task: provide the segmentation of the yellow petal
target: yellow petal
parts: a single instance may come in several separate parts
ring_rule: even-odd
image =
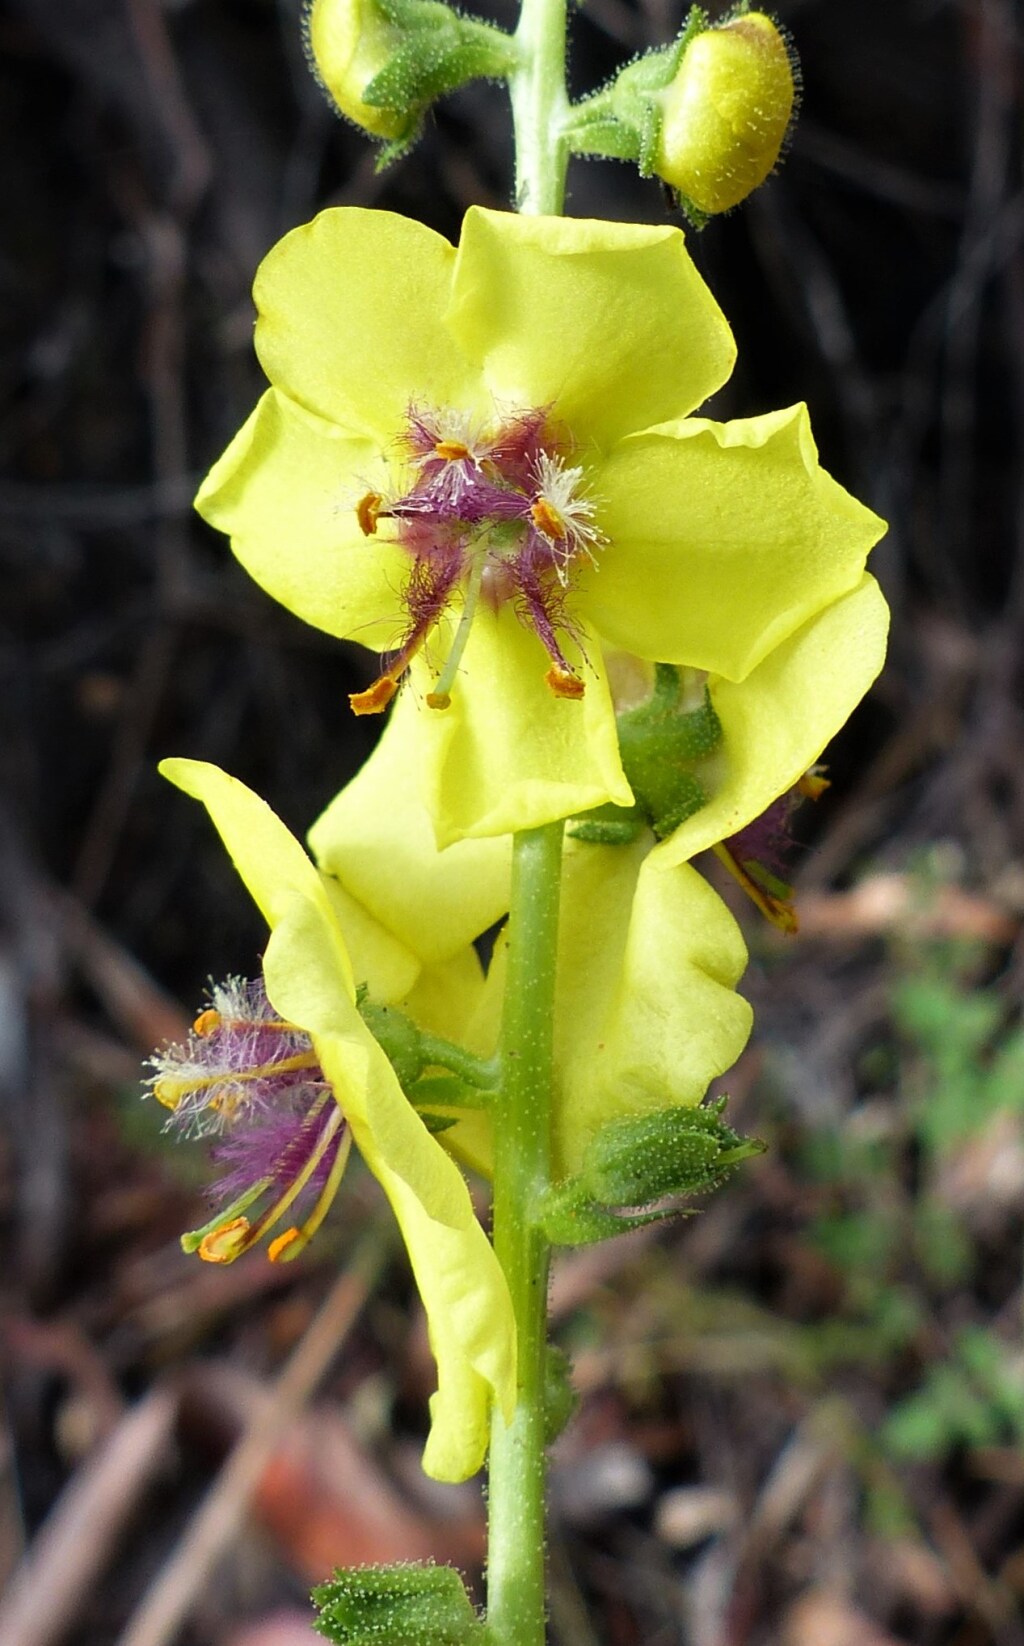
[[[454,710],[433,711],[420,704],[413,690],[402,691],[374,753],[351,782],[337,795],[309,832],[309,844],[320,866],[335,878],[387,929],[426,963],[442,961],[458,953],[504,914],[507,909],[512,841],[508,837],[461,841],[439,852],[433,826],[417,787],[422,722],[429,717],[447,718]]]
[[[446,240],[413,219],[388,212],[336,207],[285,236],[264,259],[255,282],[257,352],[269,379],[300,403],[352,433],[369,435],[384,443],[393,441],[411,402],[471,408],[478,405],[476,376],[467,370],[444,324],[456,252]]]
[[[603,498],[601,524],[611,540],[595,567],[583,573],[579,598],[602,635],[613,644],[652,660],[681,663],[739,680],[818,610],[859,584],[868,552],[885,530],[884,522],[858,502],[820,468],[805,406],[800,405],[766,416],[723,424],[693,419],[625,440],[594,478]]]
[[[579,1170],[589,1140],[606,1123],[676,1105],[693,1106],[703,1098],[711,1080],[733,1065],[748,1038],[752,1017],[750,1006],[734,991],[747,959],[739,928],[719,897],[696,872],[681,867],[663,875],[652,868],[646,841],[627,848],[579,845],[567,855],[560,930],[556,1038],[557,1093],[554,1143],[556,1170],[562,1175]]]
[[[344,935],[356,984],[366,984],[372,1000],[382,1004],[403,1002],[417,989],[422,971],[421,961],[413,951],[385,928],[342,886],[328,876],[323,882],[339,927]]]
[[[383,1187],[399,1222],[426,1312],[432,1349],[438,1364],[438,1392],[432,1403],[433,1426],[424,1464],[437,1479],[460,1480],[474,1473],[484,1459],[492,1401],[509,1415],[515,1400],[515,1327],[505,1279],[476,1215],[458,1168],[428,1132],[402,1092],[390,1064],[342,990],[331,937],[320,908],[296,895],[273,933],[264,962],[268,996],[281,1016],[310,1032],[318,1056],[366,1162]]]
[[[346,995],[354,1000],[354,984],[350,958],[322,877],[299,844],[267,804],[245,785],[210,763],[175,758],[162,761],[158,769],[165,778],[205,806],[247,888],[271,929],[301,896],[320,913],[332,956],[332,969],[343,981]]]
[[[466,837],[498,836],[540,825],[604,803],[632,804],[632,796],[621,767],[613,708],[597,638],[580,624],[586,661],[580,660],[580,674],[587,686],[579,702],[555,696],[545,680],[549,660],[538,639],[520,625],[508,606],[496,612],[482,605],[475,618],[449,709],[431,710],[424,701],[433,679],[422,659],[414,665],[411,686],[418,700],[421,755],[420,790],[442,848]]]
[[[674,228],[566,218],[522,216],[470,208],[463,226],[448,324],[465,354],[481,368],[486,384],[499,402],[522,406],[551,406],[582,448],[605,447],[626,432],[688,414],[728,379],[736,351],[727,323],[689,257],[681,232]]]
[[[399,595],[409,571],[409,557],[396,543],[387,541],[385,528],[371,538],[362,534],[355,507],[370,487],[380,452],[373,442],[346,436],[275,390],[269,391],[207,476],[196,498],[196,508],[210,524],[230,535],[234,553],[250,575],[271,596],[307,622],[331,634],[350,638],[377,650],[397,643],[407,622]]]
[[[624,848],[568,843],[563,873],[556,998],[553,1166],[556,1178],[579,1171],[589,1141],[607,1123],[676,1105],[692,1107],[703,1099],[711,1081],[734,1064],[750,1034],[751,1007],[734,991],[748,958],[738,926],[719,896],[696,872],[680,867],[665,875],[656,871],[648,837]],[[505,978],[505,936],[498,940],[485,987],[465,1037],[478,1055],[491,1056],[498,1043]],[[444,1135],[446,1145],[472,1168],[489,1177],[493,1160],[489,1118],[473,1114]]]
[[[724,768],[721,783],[709,802],[654,850],[651,862],[662,868],[677,864],[735,833],[762,814],[777,797],[789,790],[816,760],[847,719],[883,666],[889,611],[875,580],[866,575],[857,589],[832,604],[769,655],[741,684],[713,678],[709,688],[722,725]]]

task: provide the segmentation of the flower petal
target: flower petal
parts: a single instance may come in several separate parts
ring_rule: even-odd
[[[196,508],[210,524],[231,535],[232,549],[244,568],[268,594],[306,621],[327,632],[378,649],[397,642],[406,618],[397,593],[408,574],[409,558],[400,547],[382,536],[364,537],[356,516],[356,504],[369,488],[379,450],[370,441],[346,436],[275,390],[269,390],[206,478],[196,498]]]
[[[478,1470],[485,1454],[492,1402],[509,1417],[515,1400],[515,1325],[505,1279],[474,1210],[459,1170],[409,1105],[388,1061],[342,990],[331,933],[320,906],[296,895],[272,935],[264,962],[268,996],[280,1014],[311,1034],[317,1054],[366,1162],[384,1189],[401,1228],[427,1316],[431,1344],[438,1366],[438,1391],[431,1402],[432,1426],[423,1465],[436,1479],[461,1480]]]
[[[591,1137],[609,1122],[674,1106],[694,1106],[702,1100],[712,1079],[733,1065],[747,1041],[753,1017],[749,1005],[734,990],[748,958],[737,924],[715,891],[694,871],[653,872],[646,841],[628,848],[579,845],[566,859],[559,949],[558,1004],[555,1053],[558,1083],[554,1136],[556,1170],[565,1175],[578,1170]]]
[[[734,834],[764,812],[777,797],[792,788],[842,726],[883,667],[889,612],[876,580],[866,574],[858,588],[834,603],[777,648],[742,683],[711,679],[710,692],[722,725],[726,770],[721,785],[709,802],[655,849],[651,861],[658,867],[670,867]]]
[[[507,908],[512,844],[508,837],[460,841],[439,852],[431,819],[414,788],[423,718],[439,713],[421,707],[413,690],[402,691],[375,751],[356,776],[336,797],[310,830],[309,845],[321,867],[339,881],[376,919],[427,964],[453,957],[502,916]]]
[[[421,960],[411,949],[383,927],[346,889],[329,876],[324,876],[324,885],[339,927],[344,934],[356,984],[365,984],[371,999],[382,1004],[404,1002],[417,987],[422,973]]]
[[[603,847],[569,842],[563,868],[556,1003],[553,1165],[556,1178],[577,1172],[594,1133],[610,1122],[674,1106],[694,1106],[702,1100],[711,1080],[734,1064],[749,1035],[752,1017],[749,1005],[734,990],[748,959],[738,925],[716,892],[694,871],[655,872],[649,837],[627,847]],[[498,940],[485,987],[466,1038],[479,1055],[490,1056],[498,1043],[505,978],[505,935]],[[489,1177],[493,1158],[489,1117],[480,1113],[466,1118],[444,1136],[447,1146],[474,1169]]]
[[[441,848],[464,838],[501,835],[538,826],[606,802],[630,805],[633,797],[622,771],[614,714],[598,641],[580,626],[587,659],[579,667],[587,686],[582,701],[556,697],[545,682],[548,658],[536,636],[524,629],[507,606],[496,612],[481,605],[475,617],[450,707],[442,712],[419,704],[420,789]],[[421,659],[414,664],[411,690],[427,692],[434,683]]]
[[[765,416],[721,425],[694,418],[625,440],[594,477],[603,501],[600,523],[610,540],[596,567],[582,574],[580,596],[592,621],[608,641],[651,660],[681,663],[739,680],[819,609],[859,584],[868,552],[885,530],[884,523],[820,469],[806,409],[801,405]]]
[[[590,441],[604,448],[624,433],[691,412],[729,377],[736,353],[728,324],[689,257],[681,232],[674,228],[555,217],[535,217],[471,208],[465,216],[447,324],[465,354],[482,369],[486,384],[499,403],[523,407],[551,406],[584,448]]]
[[[300,403],[352,433],[370,435],[382,442],[392,441],[411,402],[427,399],[433,404],[473,406],[477,379],[467,371],[443,323],[456,253],[445,239],[411,218],[383,211],[336,207],[286,235],[267,255],[256,276],[254,295],[259,315],[256,328],[257,352],[269,379]]]
[[[158,769],[164,777],[205,806],[249,892],[271,929],[292,905],[295,895],[301,896],[319,911],[331,936],[332,968],[343,981],[345,994],[354,1001],[355,989],[350,958],[323,879],[300,845],[268,805],[248,787],[214,765],[194,760],[174,758],[162,760]]]

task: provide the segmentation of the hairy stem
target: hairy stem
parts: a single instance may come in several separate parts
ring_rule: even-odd
[[[563,207],[569,151],[567,128],[570,113],[565,80],[566,32],[566,0],[522,0],[519,24],[515,36],[520,61],[509,82],[514,127],[516,158],[516,209],[524,214],[561,214]]]
[[[518,1402],[510,1425],[496,1412],[491,1438],[489,1498],[488,1623],[494,1646],[544,1646],[546,1605],[545,1568],[545,1374],[549,1245],[533,1221],[533,1209],[550,1180],[553,1017],[563,825],[558,823],[515,836],[508,941],[508,963],[501,1046],[502,1084],[493,1106],[494,1146],[494,1245],[509,1285],[518,1331]]]

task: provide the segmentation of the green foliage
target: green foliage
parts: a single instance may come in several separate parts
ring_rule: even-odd
[[[955,1340],[950,1360],[930,1366],[920,1389],[893,1407],[882,1430],[883,1444],[895,1457],[934,1460],[957,1446],[989,1446],[1007,1442],[1024,1443],[1024,1378],[1019,1355],[1013,1359],[1004,1344],[991,1332],[979,1327],[964,1329]]]
[[[472,1605],[458,1572],[447,1566],[400,1564],[337,1570],[329,1581],[314,1589],[312,1598],[318,1612],[314,1627],[336,1646],[485,1646],[487,1631]]]
[[[810,1239],[843,1279],[844,1293],[839,1308],[846,1329],[857,1318],[888,1343],[890,1356],[923,1356],[919,1385],[892,1406],[873,1441],[878,1457],[938,1461],[954,1448],[1024,1442],[1024,1375],[997,1334],[979,1326],[959,1330],[943,1358],[931,1358],[931,1345],[941,1331],[941,1301],[966,1285],[980,1258],[968,1223],[942,1199],[943,1174],[1000,1111],[1024,1111],[1024,1027],[1010,1019],[999,989],[972,986],[977,956],[962,949],[937,946],[898,955],[900,970],[890,989],[890,1030],[862,1063],[861,1075],[893,1086],[904,1101],[897,1106],[880,1100],[849,1118],[845,1126],[814,1130],[800,1147],[804,1170],[820,1188],[821,1208],[810,1224]],[[880,1523],[901,1523],[905,1513],[890,1482],[867,1496]]]

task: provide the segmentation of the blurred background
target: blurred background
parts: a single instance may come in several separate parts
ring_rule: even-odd
[[[169,752],[217,760],[258,789],[299,833],[366,757],[375,728],[346,711],[374,659],[306,628],[259,593],[189,508],[194,485],[258,397],[249,290],[257,261],[281,233],[331,202],[408,212],[455,238],[466,205],[509,203],[511,168],[504,96],[482,85],[442,104],[414,154],[377,176],[369,144],[331,115],[305,65],[297,0],[9,0],[0,9],[0,568],[0,1195],[4,1393],[0,1424],[0,1572],[9,1582],[1,1646],[310,1646],[306,1590],[334,1564],[437,1556],[479,1578],[483,1516],[477,1486],[440,1490],[417,1467],[433,1370],[404,1264],[372,1182],[352,1170],[342,1208],[303,1261],[276,1269],[259,1253],[223,1271],[181,1256],[177,1233],[202,1221],[202,1152],[169,1144],[140,1094],[140,1059],[191,1019],[208,978],[255,968],[262,928],[197,808],[165,788],[153,768]],[[575,1356],[581,1412],[557,1447],[552,1482],[552,1640],[559,1646],[1018,1646],[1024,1642],[1024,1025],[1024,747],[1020,642],[1024,617],[1024,306],[1021,17],[1009,0],[777,0],[804,62],[804,107],[785,169],[747,205],[694,240],[694,254],[737,331],[741,364],[714,409],[727,417],[807,399],[826,466],[892,522],[873,562],[895,610],[888,672],[828,756],[833,788],[800,822],[798,938],[782,939],[742,907],[758,1027],[730,1080],[735,1122],[771,1147],[690,1221],[560,1259],[552,1293],[558,1339]],[[589,91],[635,50],[670,39],[682,19],[676,0],[590,0],[573,22],[573,85]],[[574,163],[570,212],[662,222],[670,203],[624,165]]]

